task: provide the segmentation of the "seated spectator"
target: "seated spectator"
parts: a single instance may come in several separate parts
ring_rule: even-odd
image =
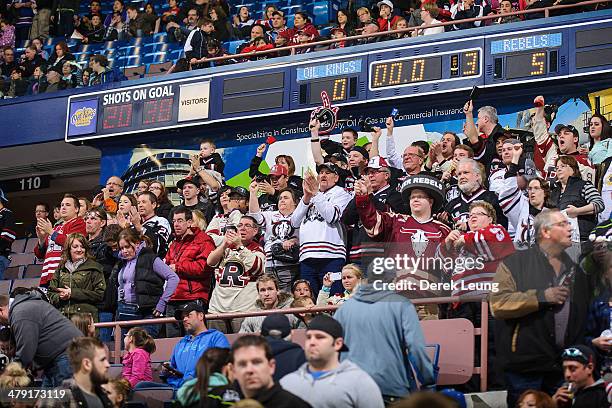
[[[138,327],[134,327],[129,330],[124,338],[124,345],[125,353],[122,359],[122,369],[121,376],[129,381],[131,387],[135,387],[141,381],[153,381],[151,366],[150,355],[155,352],[156,348],[155,341],[144,329]]]
[[[154,250],[148,247],[144,236],[137,233],[132,229],[125,229],[118,235],[118,243],[120,251],[119,256],[120,260],[111,279],[114,285],[118,287],[118,310],[117,321],[148,319],[163,316],[166,309],[167,302],[178,286],[179,278],[157,255]],[[152,337],[156,337],[160,329],[159,325],[148,325],[143,327]]]
[[[23,71],[21,67],[17,67],[11,70],[10,84],[7,91],[5,96],[12,98],[26,95],[28,88],[28,81],[25,79],[23,79]]]
[[[210,266],[217,268],[215,275],[216,281],[216,286],[212,294],[209,307],[209,311],[213,313],[244,312],[254,309],[258,297],[257,280],[264,272],[265,256],[261,247],[254,239],[258,233],[257,223],[252,216],[242,216],[237,226],[226,226],[223,241],[208,257],[207,261]],[[238,332],[243,319],[232,319],[231,328],[233,332]],[[214,322],[215,326],[225,329],[224,325]]]
[[[293,323],[292,328],[299,329],[303,329],[307,328],[310,322],[318,313],[295,313],[294,316],[296,319]],[[294,299],[291,305],[291,308],[311,308],[316,306],[314,301],[312,297],[302,297]]]
[[[63,65],[66,61],[74,61],[75,57],[71,54],[66,42],[62,41],[56,44],[54,48],[55,52],[51,55],[48,61],[48,69],[58,71],[56,72],[61,72]]]
[[[273,29],[273,19],[274,13],[279,12],[279,11],[275,4],[271,4],[266,6],[263,13],[262,18],[254,21],[254,24],[260,24],[264,26],[268,30]],[[283,12],[280,12],[280,15],[283,16]]]
[[[507,406],[514,406],[519,395],[537,383],[543,391],[552,394],[562,380],[560,357],[563,349],[583,339],[583,330],[587,314],[589,294],[587,279],[582,269],[574,264],[565,250],[572,245],[571,236],[572,228],[566,217],[556,209],[543,211],[537,215],[534,222],[537,245],[525,251],[519,251],[505,259],[498,267],[494,280],[499,290],[490,294],[491,311],[496,320],[496,341],[498,364],[504,375],[508,389]],[[551,339],[542,343],[541,338]]]
[[[331,30],[330,35],[331,33],[331,39],[341,40],[342,39],[346,37],[346,34],[344,30],[340,28],[336,27]],[[333,43],[330,45],[330,49],[333,49],[344,48],[351,45],[350,41],[340,41]]]
[[[115,68],[108,68],[109,63],[108,59],[102,55],[95,55],[90,65],[93,71],[92,76],[91,74],[89,85],[97,85],[114,82],[119,82],[126,79],[125,75]]]
[[[243,48],[239,53],[244,54],[252,53],[274,49],[274,44],[268,43],[265,37],[260,37],[253,39],[249,42],[247,46]],[[275,54],[271,53],[261,55],[256,55],[258,56],[247,58],[250,60],[258,60],[271,58]]]
[[[281,34],[287,30],[285,17],[281,11],[276,11],[272,13],[271,21],[271,28],[268,34],[277,48],[286,46],[288,43],[288,39]],[[282,56],[289,55],[284,52],[282,52],[278,55]]]
[[[15,47],[15,27],[10,24],[9,20],[1,19],[0,22],[0,47],[2,48],[6,47],[13,48]]]
[[[356,45],[361,45],[375,43],[380,41],[384,38],[381,36],[368,36],[370,37],[360,38],[355,41]],[[373,22],[364,25],[361,34],[364,35],[369,35],[374,34],[380,31],[378,25]]]
[[[145,27],[149,27],[151,28],[150,32],[151,34],[159,32],[159,28],[160,20],[156,12],[154,3],[148,2],[144,8],[144,12],[142,17],[144,22]]]
[[[250,188],[249,213],[264,230],[264,247],[266,255],[266,273],[275,277],[278,281],[281,290],[288,292],[293,282],[299,275],[299,253],[298,230],[291,225],[291,215],[295,210],[298,199],[293,191],[287,188],[280,190],[279,195],[278,210],[261,211],[257,198],[258,182],[252,182]]]
[[[92,69],[88,67],[89,68],[85,68],[82,73],[82,78],[83,86],[86,87],[90,85],[90,79],[93,72],[93,70]]]
[[[344,332],[342,326],[331,317],[322,315],[314,318],[307,329],[305,347],[307,362],[296,371],[283,377],[280,382],[283,388],[302,398],[314,407],[337,407],[341,406],[356,407],[364,406],[381,408],[385,406],[378,386],[368,374],[347,358],[340,362],[340,353],[350,350],[344,342]]]
[[[556,408],[556,404],[550,396],[544,392],[535,390],[527,390],[520,396],[517,403],[517,407],[520,408],[536,407],[539,408]]]
[[[291,324],[287,315],[279,314],[273,314],[265,317],[261,326],[261,334],[270,345],[276,364],[275,371],[273,377],[275,381],[280,381],[284,376],[297,370],[306,362],[304,351],[301,346],[295,343],[291,342]]]
[[[393,15],[393,3],[389,0],[382,0],[377,3],[379,10],[379,18],[377,19],[377,23],[380,31],[390,31],[392,26],[393,26],[401,16]]]
[[[363,30],[365,27],[367,25],[374,22],[369,9],[366,7],[359,7],[356,12],[358,20],[357,27],[355,28],[356,34],[363,34]]]
[[[81,86],[81,82],[82,78],[80,66],[76,62],[72,61],[66,61],[62,67],[62,76],[60,84],[60,89],[71,89],[76,88]],[[85,211],[87,210],[85,207]]]
[[[198,28],[191,31],[185,42],[184,50],[186,58],[189,62],[192,69],[196,69],[205,68],[206,66],[202,65],[207,55],[207,45],[209,41],[216,37],[214,24],[209,18],[203,18],[198,21]]]
[[[13,69],[19,65],[15,61],[15,56],[14,49],[8,45],[3,48],[3,61],[0,65],[0,74],[2,77],[9,78],[11,74],[12,69]]]
[[[273,376],[275,368],[275,363],[270,346],[263,337],[256,335],[246,335],[239,338],[233,343],[231,351],[232,368],[232,375],[236,379],[245,398],[253,398],[265,406],[283,408],[287,407],[298,408],[307,408],[312,406],[300,398],[282,388],[279,384],[274,382]],[[255,364],[260,368],[255,373],[251,367]]]
[[[107,29],[105,37],[105,41],[113,41],[117,40],[122,41],[126,40],[128,36],[129,22],[126,9],[123,0],[115,0],[113,4],[113,12],[107,16],[104,22],[104,25]]]
[[[25,57],[20,64],[20,66],[22,69],[24,78],[28,78],[33,75],[35,68],[44,65],[46,65],[46,61],[37,53],[37,48],[33,45],[29,45],[24,52]]]
[[[298,32],[297,30],[298,40],[298,45],[301,45],[308,44],[314,41],[314,39],[309,33],[304,30],[299,30]],[[301,54],[313,52],[315,48],[311,47],[303,47],[299,48],[294,48],[292,49],[292,53],[293,55],[297,54]]]
[[[124,408],[132,391],[129,381],[124,378],[117,378],[115,379],[110,379],[107,383],[102,385],[102,387],[106,392],[108,397],[112,404],[112,408]]]
[[[280,309],[289,307],[293,299],[287,292],[283,292],[279,290],[279,283],[277,279],[269,275],[264,275],[257,279],[256,284],[258,294],[258,298],[255,304],[255,308],[259,310],[265,310]],[[240,330],[241,333],[256,333],[261,331],[261,326],[264,320],[265,316],[252,316],[244,319],[241,325]]]
[[[131,209],[130,219],[136,231],[148,237],[153,249],[162,259],[167,252],[171,233],[171,228],[167,219],[155,215],[155,210],[158,204],[156,195],[149,191],[137,195],[138,207],[136,213],[135,209]]]
[[[195,378],[186,381],[177,392],[176,402],[183,408],[197,408],[201,404],[204,406],[212,406],[223,398],[223,402],[228,402],[223,397],[219,398],[219,394],[225,395],[224,391],[231,388],[229,380],[230,350],[226,348],[210,347],[205,351],[197,362]]]
[[[399,17],[392,26],[391,30],[398,30],[405,29],[408,27],[406,19],[403,17]],[[390,39],[398,39],[407,38],[411,37],[412,33],[414,33],[414,31],[410,31],[412,32],[406,32],[391,34],[389,36]]]
[[[70,234],[67,238],[58,268],[49,284],[49,290],[48,295],[50,303],[59,309],[68,319],[75,313],[90,313],[96,322],[98,321],[98,312],[97,305],[103,300],[106,287],[102,266],[92,258],[90,251],[90,245],[87,239],[82,234]]]
[[[46,75],[46,81],[47,85],[44,92],[47,93],[55,92],[60,90],[61,88],[61,74],[58,72],[54,70],[49,70]]]
[[[219,66],[230,64],[237,62],[237,59],[229,59],[213,61],[208,61],[208,59],[225,56],[229,55],[221,45],[219,41],[215,39],[211,39],[207,45],[207,54],[204,60],[204,64],[208,64],[210,67]]]
[[[85,197],[80,196],[82,197],[78,197],[80,206],[79,213],[78,215],[83,218],[88,212],[92,210],[93,206],[92,202],[91,202]]]
[[[32,76],[31,76],[28,84],[27,95],[35,95],[41,92],[44,92],[46,85],[46,75],[42,67],[36,67]]]
[[[597,361],[595,353],[589,347],[582,345],[577,345],[564,349],[562,357],[564,377],[566,384],[558,389],[552,397],[558,408],[567,407],[586,408],[599,406],[603,407],[609,404],[607,397],[606,384],[603,379],[595,380],[596,375],[594,372],[597,365]]]
[[[60,263],[64,245],[67,241],[70,234],[77,233],[86,236],[86,228],[85,223],[82,218],[78,217],[80,205],[77,197],[67,193],[62,200],[60,211],[61,221],[54,226],[48,219],[38,218],[37,223],[36,232],[39,242],[33,251],[38,259],[44,259],[43,268],[40,282],[40,286],[46,287],[53,278],[56,271]]]
[[[81,17],[81,29],[84,29],[86,31],[91,31],[93,25],[92,22],[95,15],[99,16],[102,23],[104,22],[106,18],[102,12],[101,4],[99,0],[91,0],[89,6],[89,14],[83,15]]]
[[[339,270],[345,262],[346,256],[345,233],[341,225],[341,215],[351,198],[350,194],[337,185],[339,179],[337,167],[330,163],[323,163],[317,167],[318,177],[308,169],[303,185],[304,194],[291,218],[291,225],[295,228],[300,228],[299,236],[300,248],[300,268],[301,276],[309,281],[314,295],[318,295],[325,273]],[[341,291],[341,285],[337,282],[331,291],[335,294]]]
[[[323,278],[323,286],[317,297],[317,306],[338,305],[343,303],[351,297],[356,291],[360,283],[364,276],[362,271],[356,264],[347,264],[342,268],[341,277],[342,285],[344,289],[343,293],[339,295],[330,296],[331,287],[333,282],[331,278],[331,274],[329,271]]]
[[[149,191],[153,193],[157,197],[158,203],[157,207],[155,209],[155,215],[164,218],[170,221],[171,219],[171,213],[174,206],[170,201],[168,197],[167,192],[162,182],[156,180],[149,185]]]
[[[247,6],[241,6],[238,11],[238,14],[233,17],[233,25],[235,36],[240,39],[247,38],[250,34],[250,27],[254,24],[254,20],[251,17],[250,12]],[[271,16],[267,18],[264,14],[264,20],[266,21],[271,18]]]
[[[309,281],[305,279],[297,279],[293,284],[291,290],[292,296],[293,294],[294,299],[303,298],[308,298],[312,299],[313,297],[312,292]]]
[[[244,39],[244,43],[239,46],[236,51],[238,53],[242,53],[243,49],[247,47],[253,47],[253,41],[259,38],[266,38],[266,31],[264,26],[259,24],[253,24],[250,28],[250,36]],[[287,32],[283,32],[283,36],[284,34]]]
[[[463,0],[455,4],[451,9],[451,16],[453,20],[462,20],[476,18],[480,18],[489,14],[491,10],[489,5],[478,5],[474,4],[474,0]],[[455,30],[468,29],[482,26],[483,21],[475,21],[473,22],[465,22],[453,25]]]
[[[35,38],[31,40],[31,45],[35,46],[37,51],[37,54],[41,56],[44,59],[42,60],[46,60],[50,57],[45,49],[44,51],[43,44],[40,38]]]
[[[295,45],[300,43],[298,32],[300,31],[304,31],[304,34],[311,38],[315,40],[319,38],[319,33],[315,26],[312,23],[309,17],[306,12],[301,11],[295,12],[294,23],[294,27],[287,30],[281,34],[281,35],[287,39],[287,45]]]
[[[492,22],[495,24],[504,24],[522,21],[520,17],[516,15],[502,15],[497,19]],[[499,10],[500,14],[507,14],[517,11],[513,9],[513,5],[511,0],[500,0],[500,6]]]
[[[82,332],[83,336],[88,337],[96,337],[96,329],[94,325],[95,323],[93,317],[91,313],[83,313],[79,312],[74,314],[70,318],[71,322]]]
[[[523,9],[526,11],[535,9],[539,9],[553,6],[555,4],[554,0],[525,0],[526,7]],[[543,10],[542,12],[530,13],[524,15],[525,20],[529,20],[543,18],[547,17]]]
[[[173,22],[178,24],[182,21],[184,17],[183,12],[179,6],[178,0],[167,0],[168,8],[162,14],[160,18],[160,22],[163,28],[167,28],[167,23]]]
[[[221,6],[216,6],[211,8],[209,16],[213,23],[215,29],[216,37],[219,41],[229,41],[232,37],[233,30],[229,21],[227,15],[224,10]]]
[[[178,389],[186,382],[196,377],[196,368],[198,361],[201,357],[208,349],[213,347],[220,348],[230,348],[230,344],[224,334],[214,329],[207,328],[204,309],[198,303],[192,302],[177,310],[174,317],[178,320],[183,322],[185,329],[188,334],[179,341],[174,348],[170,362],[163,364],[161,376],[169,386]],[[146,388],[160,385],[154,383],[142,382],[136,388]]]
[[[165,261],[170,267],[179,276],[180,280],[176,290],[168,303],[166,311],[168,315],[173,315],[177,309],[188,303],[197,302],[207,311],[210,297],[211,283],[214,271],[207,263],[208,256],[215,248],[212,238],[194,225],[192,211],[183,206],[179,206],[174,209],[173,214],[174,239],[169,248]],[[167,324],[166,329],[167,337],[178,337],[184,334],[179,326],[175,324]]]
[[[351,15],[348,10],[344,9],[340,9],[337,13],[336,20],[336,28],[342,29],[346,36],[351,36],[355,35],[355,24]]]
[[[183,26],[177,22],[171,21],[166,24],[166,32],[168,33],[168,37],[171,42],[184,42],[189,36],[192,31],[198,28],[198,22],[201,17],[198,10],[195,8],[191,8],[187,10],[187,16]],[[159,18],[157,21],[159,22]]]
[[[419,36],[423,36],[436,34],[440,34],[445,32],[445,26],[433,27],[427,27],[429,26],[442,23],[436,19],[439,13],[439,7],[434,3],[428,2],[423,5],[420,15],[424,23],[420,25],[422,29],[416,31]]]

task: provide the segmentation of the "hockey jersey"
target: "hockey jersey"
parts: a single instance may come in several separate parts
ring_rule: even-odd
[[[210,300],[209,311],[213,313],[244,312],[254,309],[258,296],[256,281],[264,273],[264,266],[265,256],[260,245],[253,240],[248,246],[237,249],[227,248],[220,264],[216,267],[215,274],[216,285],[214,289]]]
[[[160,259],[164,259],[167,252],[170,240],[170,236],[172,231],[169,223],[167,219],[159,216],[153,216],[153,217],[144,222],[142,226],[142,233],[150,239],[152,243],[152,248],[157,254]]]
[[[63,247],[69,234],[74,233],[79,233],[86,236],[85,223],[81,217],[76,217],[68,221],[55,226],[51,235],[47,237],[43,246],[37,245],[33,251],[38,259],[44,259],[40,282],[40,286],[47,286],[52,279],[61,259]]]
[[[302,198],[299,203],[291,218],[291,225],[295,228],[299,228],[300,252],[300,261],[311,258],[340,258],[345,259],[346,253],[345,238],[346,234],[340,217],[352,196],[342,188],[336,185],[324,192],[319,192],[311,199],[309,204],[305,204]]]
[[[299,228],[295,228],[291,223],[291,214],[285,216],[278,211],[262,211],[257,213],[250,213],[250,214],[264,230],[264,241],[265,239],[264,249],[266,257],[266,267],[270,267],[287,265],[286,263],[273,259],[271,249],[274,244],[281,243],[292,238],[298,238],[299,232]]]
[[[447,204],[446,210],[450,215],[454,224],[456,225],[465,223],[467,224],[469,213],[469,207],[472,202],[477,201],[485,201],[490,203],[495,208],[496,212],[497,223],[507,228],[508,224],[506,216],[503,213],[499,204],[497,195],[493,192],[485,189],[481,187],[469,197],[462,192],[460,192],[459,196]]]
[[[220,246],[223,241],[224,237],[225,227],[229,225],[237,226],[243,214],[240,210],[234,209],[228,214],[222,213],[215,215],[208,225],[206,229],[206,233],[212,238],[216,246]]]

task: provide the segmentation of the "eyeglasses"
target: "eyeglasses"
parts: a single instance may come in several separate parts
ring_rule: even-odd
[[[566,227],[572,224],[569,221],[565,220],[566,221],[562,221],[555,223],[550,224],[551,226],[555,226]]]
[[[412,157],[423,158],[421,155],[414,153],[405,153],[404,156]]]
[[[469,218],[476,217],[481,217],[479,216],[486,217],[490,217],[490,215],[486,213],[482,212],[474,212],[469,214]]]

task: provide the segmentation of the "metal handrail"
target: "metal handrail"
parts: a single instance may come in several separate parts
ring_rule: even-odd
[[[474,374],[480,374],[480,383],[481,391],[486,391],[488,372],[487,366],[488,362],[488,317],[489,309],[486,296],[455,296],[415,299],[410,299],[414,305],[443,304],[450,303],[481,302],[481,327],[476,329],[475,335],[480,335],[480,367],[474,367]],[[290,308],[266,310],[258,310],[246,312],[224,313],[213,313],[205,315],[207,321],[212,320],[227,320],[257,316],[265,316],[278,313],[285,314],[314,313],[312,312],[333,312],[341,306],[335,305],[329,306],[315,306],[307,308]],[[176,323],[177,319],[169,317],[148,319],[95,323],[95,328],[108,328],[112,327],[115,329],[114,350],[114,359],[115,363],[121,363],[121,348],[122,336],[120,335],[122,327],[170,323]]]
[[[275,48],[269,50],[257,51],[246,53],[228,55],[210,58],[206,58],[204,62],[209,62],[222,61],[232,59],[248,59],[254,57],[302,48],[311,48],[323,45],[327,45],[339,42],[348,41],[352,41],[360,39],[406,33],[424,29],[420,26],[416,27],[410,27],[403,29],[351,36],[340,39],[335,39],[323,40],[306,44],[300,44]],[[535,13],[544,13],[545,17],[549,17],[550,11],[581,7],[598,4],[611,2],[612,0],[589,0],[578,3],[565,5],[558,5],[528,10],[516,11],[509,13],[496,14],[481,17],[443,22],[436,24],[428,25],[427,28],[442,27],[451,26],[457,24],[493,20],[503,17],[510,16],[520,16]]]

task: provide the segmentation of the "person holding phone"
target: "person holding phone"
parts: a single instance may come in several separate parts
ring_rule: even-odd
[[[323,276],[323,286],[317,297],[317,306],[338,305],[343,303],[353,295],[358,287],[363,277],[363,273],[360,267],[355,264],[347,264],[342,268],[342,272],[336,273],[329,272]],[[341,279],[344,290],[343,294],[331,296],[330,295],[332,283]]]

